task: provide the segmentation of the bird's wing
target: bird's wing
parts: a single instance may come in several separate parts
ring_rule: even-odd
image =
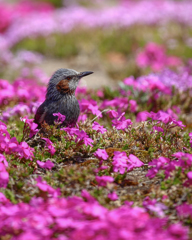
[[[38,124],[44,123],[43,122],[44,120],[48,110],[47,107],[44,107],[44,104],[41,104],[39,108],[38,108],[36,113],[35,116],[35,121],[34,122]]]

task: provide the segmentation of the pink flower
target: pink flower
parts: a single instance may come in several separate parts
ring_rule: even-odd
[[[7,172],[5,167],[3,163],[0,162],[0,188],[3,187],[1,188],[6,188],[9,180],[9,176],[8,172]]]
[[[97,96],[101,98],[105,97],[104,96],[104,95],[103,91],[99,90],[97,90]]]
[[[96,132],[101,132],[102,134],[106,132],[107,130],[102,126],[100,124],[96,122],[95,121],[92,125],[92,129],[98,131]]]
[[[130,119],[125,119],[124,115],[125,113],[126,112],[122,113],[118,119],[116,119],[112,120],[112,126],[115,126],[117,130],[123,130],[127,129],[131,124],[132,126],[132,123]]]
[[[0,133],[4,133],[7,132],[7,128],[6,124],[0,121]]]
[[[46,141],[46,145],[45,145],[48,149],[49,153],[52,155],[54,155],[56,151],[54,147],[52,141],[51,143],[50,139],[46,138],[41,138],[44,139]]]
[[[163,133],[164,132],[163,128],[156,126],[154,126],[153,129],[158,132],[162,132]]]
[[[130,111],[132,112],[136,112],[137,110],[137,102],[135,100],[131,100],[129,101],[130,107]]]
[[[181,121],[178,121],[172,117],[167,113],[164,112],[160,110],[161,111],[159,111],[156,113],[152,112],[148,113],[148,117],[151,118],[153,119],[151,120],[154,120],[162,122],[165,124],[174,124],[173,127],[174,125],[182,128],[182,129],[186,126],[184,125],[183,125]]]
[[[109,183],[112,183],[114,180],[114,178],[110,176],[96,176],[96,181],[97,181],[99,186],[106,186],[108,182]]]
[[[37,183],[36,186],[38,186],[39,189],[45,192],[48,192],[51,196],[56,197],[60,195],[60,190],[58,189],[56,190],[47,184],[47,182],[42,180],[42,177],[38,176],[40,177],[36,178]]]
[[[97,102],[93,100],[87,101],[89,100],[82,99],[80,102],[81,113],[82,112],[88,113],[91,112],[93,114],[99,116],[97,117],[102,117],[101,111],[99,111],[97,104]]]
[[[4,155],[2,154],[0,154],[0,164],[2,162],[6,168],[7,166],[8,168],[8,163]]]
[[[172,224],[169,228],[168,230],[171,235],[176,236],[177,236],[178,239],[188,239],[186,238],[182,237],[186,235],[187,236],[189,232],[187,227],[184,227],[180,224],[182,223],[174,223],[176,224]]]
[[[124,84],[132,87],[135,89],[139,89],[140,87],[136,80],[135,80],[133,76],[129,77],[124,79]]]
[[[143,206],[148,210],[151,212],[155,213],[156,215],[160,217],[164,217],[165,215],[164,211],[168,209],[167,208],[163,203],[159,202],[158,203],[156,199],[151,200],[149,197],[146,197],[143,202]]]
[[[108,155],[105,149],[97,149],[97,150],[94,154],[98,159],[103,160],[107,160],[109,156]]]
[[[144,165],[144,163],[137,158],[137,157],[132,154],[130,154],[128,158],[129,166],[128,165],[128,170],[132,170],[133,168],[140,167]]]
[[[184,217],[186,218],[191,217],[192,219],[192,205],[186,204],[188,203],[184,203],[181,205],[177,206],[177,212],[180,217]]]
[[[42,168],[46,169],[50,169],[49,170],[53,168],[54,167],[54,163],[49,160],[45,161],[47,162],[42,162],[38,160],[37,161],[38,165]]]
[[[113,192],[108,194],[108,198],[112,201],[116,201],[118,199],[118,195],[115,193],[117,192]]]
[[[78,117],[78,122],[83,121],[81,122],[85,122],[87,119],[87,114],[80,114],[79,119]]]
[[[187,177],[191,180],[192,180],[192,171],[191,171],[187,173]]]
[[[144,50],[137,55],[136,62],[138,66],[142,68],[151,67],[153,71],[159,71],[166,67],[167,66],[177,66],[181,64],[181,60],[178,58],[174,56],[170,56],[170,57],[166,55],[165,48],[162,46],[158,45],[155,43],[148,43]]]
[[[1,204],[4,203],[2,204],[9,203],[9,201],[1,191],[0,194],[0,202]]]
[[[87,200],[87,202],[93,203],[97,201],[96,200],[93,196],[92,198],[91,194],[85,189],[83,189],[81,193],[81,196]]]
[[[136,121],[138,122],[145,121],[147,120],[149,113],[146,111],[142,111],[144,112],[139,112],[137,115]]]
[[[58,117],[56,121],[54,121],[58,124],[60,124],[64,122],[66,118],[66,116],[61,114],[62,113],[53,113],[53,116],[57,116]]]
[[[80,132],[80,130],[76,128],[72,128],[66,127],[65,128],[61,128],[61,130],[63,130],[67,132],[68,134],[68,135],[72,136],[76,135],[77,136],[75,140],[75,142],[81,143],[82,141],[87,147],[88,145],[92,147],[94,145],[90,144],[94,142],[91,138],[89,138],[86,132],[82,130]]]
[[[119,170],[120,174],[124,174],[125,170],[128,168],[128,158],[125,152],[122,152],[116,151],[115,150],[112,164],[113,166],[113,170],[114,172],[118,172]]]
[[[113,110],[110,110],[106,113],[108,113],[110,118],[117,118],[118,116],[118,115],[117,111]]]
[[[19,119],[25,123],[24,129],[26,125],[26,128],[29,128],[30,132],[29,138],[30,136],[30,138],[36,134],[39,130],[37,129],[38,125],[32,121],[35,119],[28,119],[28,116],[23,117],[22,119],[22,117]]]
[[[145,175],[150,178],[154,178],[158,172],[162,169],[164,169],[168,166],[170,166],[169,163],[171,160],[168,158],[161,157],[157,159],[153,159],[152,162],[149,162],[149,166],[153,166],[153,168],[149,169],[147,174]]]
[[[33,160],[31,159],[35,156],[33,155],[34,149],[30,147],[29,146],[26,142],[21,142],[20,145],[17,146],[17,148],[15,148],[15,152],[16,150],[19,154],[19,157],[22,158],[28,159]]]

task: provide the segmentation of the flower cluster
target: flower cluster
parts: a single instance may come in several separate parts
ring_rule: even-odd
[[[172,240],[187,240],[188,229],[177,223],[168,226],[166,218],[151,218],[147,212],[143,209],[138,207],[133,208],[128,204],[112,210],[108,210],[102,206],[84,191],[82,194],[87,201],[86,202],[79,197],[61,198],[57,197],[59,193],[39,178],[37,181],[37,186],[40,190],[48,193],[52,198],[43,199],[41,198],[34,198],[28,203],[23,203],[13,204],[0,192],[0,219],[1,225],[0,236],[4,236],[8,234],[16,239],[40,239],[45,238],[48,240],[53,239],[56,234],[58,239],[69,239],[73,240],[84,239],[129,239],[142,239],[144,238],[161,240],[159,239]]]
[[[7,130],[7,126],[3,123],[0,120],[0,127],[1,125],[0,132],[0,153],[12,154],[19,157],[21,159],[28,159],[32,160],[34,156],[33,155],[34,149],[32,148],[25,142],[18,143],[16,137],[11,138],[10,135]]]
[[[0,11],[3,21],[0,26],[0,31],[5,32],[0,39],[0,48],[11,47],[18,42],[27,37],[45,36],[55,33],[65,33],[70,31],[76,27],[82,25],[87,28],[101,27],[105,28],[113,26],[129,27],[139,23],[149,25],[156,23],[157,24],[165,23],[171,21],[175,21],[190,25],[192,21],[191,13],[192,5],[190,1],[177,2],[169,0],[170,1],[155,1],[150,0],[146,1],[140,1],[135,4],[131,1],[125,5],[121,0],[118,5],[106,8],[95,10],[87,9],[80,6],[53,10],[53,8],[43,3],[34,3],[28,2],[24,4],[19,3],[15,7],[4,3],[0,5]],[[20,21],[21,16],[25,21]],[[161,14],[158,14],[160,10]]]
[[[18,79],[12,84],[5,80],[0,80],[0,104],[3,105],[8,105],[10,101],[25,102],[31,102],[36,101],[40,103],[40,102],[44,101],[44,97],[41,93],[45,92],[46,88],[45,86],[40,86],[37,81],[26,79]]]
[[[192,155],[190,154],[185,153],[181,152],[178,152],[172,155],[178,159],[172,160],[168,158],[162,157],[155,159],[151,162],[148,164],[153,168],[149,169],[149,170],[146,176],[150,178],[154,178],[158,172],[163,171],[165,175],[165,178],[168,178],[171,174],[171,173],[181,167],[182,171],[189,180],[190,181],[185,182],[184,185],[188,184],[192,184],[191,178],[191,174],[189,171],[189,170],[192,166]]]
[[[138,54],[136,61],[139,67],[143,68],[150,67],[154,71],[159,71],[165,68],[166,67],[173,66],[177,66],[181,64],[181,60],[177,57],[171,56],[167,56],[165,52],[165,50],[162,46],[158,45],[155,43],[148,43],[144,50]]]
[[[92,145],[93,141],[91,138],[89,138],[86,132],[82,130],[77,129],[79,128],[74,128],[64,127],[66,128],[61,128],[61,130],[63,130],[73,139],[75,135],[75,142],[81,145],[81,144],[85,144],[86,146],[90,145],[88,146],[94,146]]]
[[[128,155],[130,156],[128,158],[125,152],[123,152],[115,151],[114,153],[113,162],[112,162],[114,169],[113,167],[114,172],[120,172],[120,174],[124,174],[126,172],[124,171],[129,171],[133,169],[133,168],[140,167],[143,165],[143,161],[142,163],[137,157],[132,154]]]

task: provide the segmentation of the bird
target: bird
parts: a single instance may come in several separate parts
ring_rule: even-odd
[[[38,108],[35,115],[34,120],[35,123],[38,124],[38,128],[40,129],[42,124],[46,122],[49,125],[55,125],[55,121],[57,120],[57,116],[52,115],[55,113],[59,113],[66,116],[65,120],[58,127],[74,127],[78,119],[80,113],[80,109],[78,101],[75,96],[75,91],[81,78],[89,75],[94,72],[90,71],[78,72],[72,69],[61,68],[56,71],[52,76],[49,81],[45,100]]]

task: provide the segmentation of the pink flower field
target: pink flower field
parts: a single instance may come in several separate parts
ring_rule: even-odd
[[[25,0],[11,1],[0,0],[0,176],[0,240],[83,240],[145,240],[192,240],[192,13],[192,1],[159,0],[71,1],[42,0],[38,1]],[[59,127],[67,118],[58,111],[53,114],[56,118],[53,127],[43,122],[40,130],[33,119],[39,105],[45,100],[47,85],[57,62],[63,63],[63,68],[72,68],[78,71],[93,71],[92,86],[81,82],[75,92],[80,108],[80,115],[75,127]],[[96,81],[101,83],[99,88],[93,87]]]

